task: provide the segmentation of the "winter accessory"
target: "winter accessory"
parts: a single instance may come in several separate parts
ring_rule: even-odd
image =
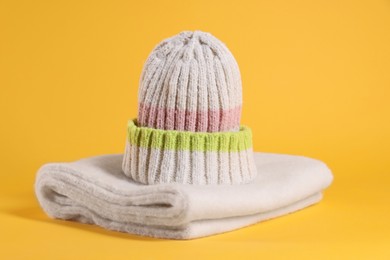
[[[254,153],[259,174],[256,179],[249,184],[223,185],[198,185],[176,184],[145,185],[135,182],[123,175],[120,165],[123,155],[107,155],[88,158],[68,163],[49,163],[39,169],[35,185],[36,194],[40,204],[47,214],[53,218],[65,219],[98,225],[108,229],[142,235],[162,238],[189,239],[221,233],[244,227],[255,223],[287,214],[316,203],[322,199],[322,190],[329,186],[333,177],[326,165],[319,161],[299,156]]]
[[[222,42],[209,33],[200,31],[184,31],[174,36],[166,39],[156,46],[149,56],[144,66],[140,81],[139,96],[139,108],[138,117],[140,126],[169,130],[200,132],[212,132],[235,131],[239,130],[242,101],[242,86],[240,73],[238,65],[232,54]]]
[[[224,44],[208,32],[196,31],[184,31],[159,43],[150,54],[144,66],[140,82],[138,119],[129,121],[125,154],[122,167],[125,174],[134,180],[146,184],[169,183],[198,184],[233,184],[248,183],[256,177],[256,169],[253,159],[251,128],[240,126],[241,105],[242,101],[241,78],[238,66],[232,54]]]
[[[158,44],[147,59],[140,81],[138,118],[128,121],[125,154],[96,156],[72,162],[45,163],[38,171],[35,186],[36,197],[44,210],[51,217],[99,225],[107,229],[160,238],[189,239],[221,233],[247,226],[251,224],[290,213],[318,202],[322,197],[322,191],[331,184],[333,177],[326,165],[319,161],[299,156],[256,153],[252,152],[252,134],[249,127],[240,125],[241,105],[242,101],[240,73],[236,61],[225,45],[209,33],[185,31]]]

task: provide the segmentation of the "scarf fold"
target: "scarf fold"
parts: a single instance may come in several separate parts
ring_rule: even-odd
[[[152,237],[178,239],[189,239],[221,233],[244,227],[268,219],[284,215],[311,205],[321,200],[323,190],[332,183],[333,176],[325,164],[317,160],[299,156],[259,153],[253,153],[258,175],[251,183],[232,185],[208,185],[166,184],[146,185],[133,181],[122,173],[121,165],[123,154],[104,155],[87,158],[72,162],[62,162],[44,164],[38,171],[35,186],[36,195],[41,206],[50,217],[98,225],[107,229]]]

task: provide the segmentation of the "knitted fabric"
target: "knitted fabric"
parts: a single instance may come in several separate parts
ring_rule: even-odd
[[[201,132],[237,131],[240,124],[242,97],[240,72],[234,57],[225,45],[211,34],[199,31],[184,31],[173,37],[167,39],[158,44],[148,57],[144,67],[140,82],[138,120],[141,126],[170,130],[181,130]]]
[[[239,132],[203,133],[157,129],[142,127],[138,127],[135,119],[128,122],[128,136],[122,168],[125,174],[135,180],[145,184],[168,183],[209,184],[231,184],[246,183],[253,179],[256,175],[256,169],[254,165],[252,150],[252,137],[251,130],[245,126],[241,126]]]
[[[242,91],[240,71],[237,63],[226,45],[209,33],[200,31],[183,31],[175,36],[165,39],[154,48],[144,65],[140,81],[138,97],[138,119],[129,121],[126,145],[122,166],[124,173],[136,181],[146,184],[171,183],[198,184],[237,184],[249,182],[256,177],[256,168],[253,161],[252,136],[249,127],[240,126],[242,99]]]

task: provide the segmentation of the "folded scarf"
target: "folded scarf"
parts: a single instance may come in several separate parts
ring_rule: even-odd
[[[333,176],[327,166],[321,161],[300,156],[263,153],[253,153],[258,173],[257,178],[248,184],[222,185],[156,184],[146,185],[134,181],[122,173],[121,164],[124,155],[120,154],[96,156],[72,162],[52,163],[45,164],[38,170],[35,186],[36,195],[41,206],[50,217],[98,225],[107,229],[160,238],[181,239],[191,239],[226,232],[290,213],[316,203],[322,199],[322,191],[332,183]]]

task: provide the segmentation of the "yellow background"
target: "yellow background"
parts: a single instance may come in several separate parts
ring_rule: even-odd
[[[1,153],[0,178],[0,258],[95,259],[99,257],[109,259],[158,258],[183,259],[187,257],[240,258],[258,259],[265,257],[324,259],[389,259],[390,231],[390,176],[390,136],[390,1],[325,0],[317,1],[215,1],[209,0],[187,1],[149,1],[0,1],[0,137]],[[226,234],[192,241],[172,241],[151,239],[107,231],[97,227],[49,219],[39,207],[33,192],[33,184],[37,168],[49,161],[68,161],[99,154],[123,153],[127,119],[137,116],[137,88],[144,61],[158,42],[181,31],[197,29],[210,32],[227,44],[238,62],[242,74],[244,102],[242,123],[253,127],[255,151],[306,155],[326,161],[336,177],[321,203],[297,213]]]

